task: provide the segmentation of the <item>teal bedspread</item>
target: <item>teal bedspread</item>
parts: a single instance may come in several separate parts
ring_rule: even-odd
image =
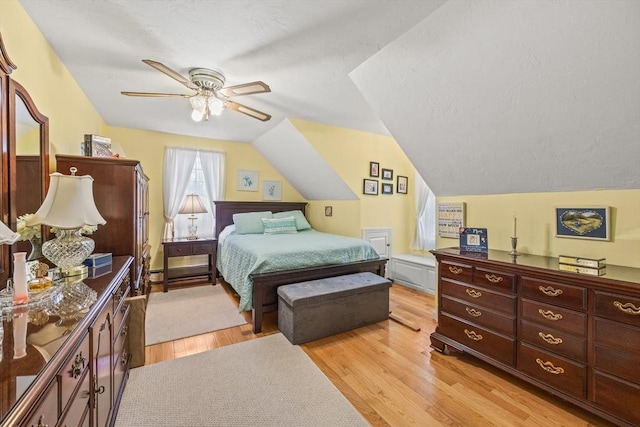
[[[240,235],[233,233],[225,238],[218,251],[218,260],[217,266],[225,280],[233,287],[240,297],[239,309],[246,312],[252,308],[252,281],[249,275],[317,266],[341,264],[346,263],[380,258],[374,248],[367,242],[360,239],[325,233],[310,229],[291,234],[266,235],[262,234],[248,234]]]

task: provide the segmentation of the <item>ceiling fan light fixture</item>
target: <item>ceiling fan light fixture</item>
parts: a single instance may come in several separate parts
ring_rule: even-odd
[[[221,100],[213,96],[208,98],[208,106],[210,114],[215,115],[220,115],[222,112],[224,108],[224,104]]]
[[[206,109],[207,102],[204,96],[200,95],[192,96],[189,100],[191,105],[194,110],[200,112],[200,113],[204,113],[205,107]]]
[[[195,109],[193,109],[191,116],[192,120],[193,120],[197,122],[201,122],[203,119],[205,115],[204,112],[199,111]]]

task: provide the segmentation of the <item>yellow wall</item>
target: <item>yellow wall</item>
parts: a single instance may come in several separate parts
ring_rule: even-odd
[[[181,147],[196,148],[226,152],[226,177],[225,200],[262,201],[262,181],[267,180],[276,180],[282,182],[282,199],[288,201],[304,201],[302,197],[264,158],[251,144],[176,135],[171,134],[114,127],[108,127],[106,135],[120,145],[128,158],[140,160],[145,173],[150,179],[149,193],[150,229],[150,243],[152,247],[152,270],[161,269],[163,258],[160,244],[164,222],[163,218],[162,177],[164,147]],[[239,169],[258,171],[260,184],[258,192],[236,191],[236,174]]]
[[[466,226],[488,228],[488,241],[490,249],[510,250],[510,238],[512,233],[513,215],[516,211],[517,221],[518,247],[519,252],[550,256],[567,255],[591,258],[606,258],[608,264],[629,266],[640,268],[640,190],[600,190],[594,191],[498,195],[486,196],[444,197],[438,198],[438,202],[466,202]],[[555,207],[581,207],[584,206],[610,206],[611,241],[602,241],[555,237]],[[458,240],[438,237],[437,248],[458,246]]]
[[[396,142],[392,137],[295,119],[290,120],[296,127],[340,176],[361,201],[310,201],[311,222],[317,229],[356,237],[360,237],[362,228],[392,227],[392,253],[408,252],[415,227],[413,195],[414,167]],[[379,162],[380,168],[393,169],[393,181],[385,181],[378,179],[381,191],[382,182],[393,183],[394,195],[363,195],[363,179],[369,178],[369,161]],[[396,194],[397,175],[408,176],[408,194]],[[324,217],[324,209],[326,205],[333,206],[333,217]]]

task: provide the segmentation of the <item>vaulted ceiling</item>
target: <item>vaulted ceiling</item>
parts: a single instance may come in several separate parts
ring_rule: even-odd
[[[209,1],[19,0],[108,125],[245,142],[261,142],[287,129],[286,118],[295,118],[393,136],[437,195],[460,195],[582,190],[601,188],[640,188],[640,2],[632,1],[437,1],[347,0],[325,1]],[[158,60],[185,76],[194,66],[218,69],[226,75],[228,86],[261,79],[271,87],[271,92],[234,99],[274,116],[264,123],[230,110],[199,124],[191,121],[188,100],[181,98],[134,98],[122,96],[119,91],[190,93],[178,82],[142,63],[142,59]],[[277,165],[278,149],[275,145],[265,157]]]

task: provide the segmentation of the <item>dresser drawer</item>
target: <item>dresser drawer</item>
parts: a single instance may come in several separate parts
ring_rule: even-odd
[[[479,286],[490,288],[494,288],[506,292],[515,292],[515,275],[513,274],[490,270],[480,268],[476,267],[474,275],[473,283]]]
[[[621,378],[630,381],[640,384],[640,370],[638,367],[638,362],[640,359],[640,354],[636,353],[622,351],[599,345],[595,345],[595,359],[594,368]]]
[[[640,329],[631,326],[627,326],[619,323],[597,318],[595,320],[595,344],[605,344],[611,347],[617,347],[623,350],[629,350],[635,352],[640,353]]]
[[[439,271],[440,277],[445,277],[453,279],[459,281],[468,283],[472,283],[472,273],[473,269],[471,266],[463,264],[455,263],[447,261],[441,261],[439,264]]]
[[[60,423],[61,426],[80,426],[85,418],[89,407],[90,385],[90,375],[86,370],[80,378],[81,382],[77,391],[70,403],[69,407],[63,413],[62,421]]]
[[[524,297],[564,307],[580,310],[586,310],[587,306],[587,293],[586,288],[568,285],[555,282],[551,282],[527,277],[521,277],[521,290]]]
[[[89,335],[86,333],[75,351],[74,350],[62,369],[58,372],[58,378],[60,383],[61,403],[61,407],[64,409],[80,382],[84,374],[89,368]]]
[[[440,333],[468,347],[509,366],[514,366],[515,346],[515,339],[500,335],[484,328],[457,320],[453,318],[445,313],[441,313],[438,329]]]
[[[575,337],[566,332],[558,331],[525,321],[521,321],[521,327],[519,336],[520,340],[527,343],[545,350],[568,358],[583,363],[587,363],[587,348],[586,339]]]
[[[493,310],[499,311],[505,314],[515,316],[516,310],[516,295],[507,295],[501,294],[491,291],[462,283],[453,282],[447,279],[442,279],[440,283],[441,285],[441,292],[443,296],[450,296],[468,302],[472,304],[490,308]]]
[[[545,383],[574,396],[582,398],[586,398],[586,366],[524,344],[520,342],[518,354],[518,369]]]
[[[555,306],[534,301],[523,299],[522,302],[521,315],[523,319],[554,329],[572,333],[580,337],[586,337],[587,314]]]
[[[125,315],[129,309],[129,305],[124,298],[123,299],[113,313],[113,328],[116,332],[121,326],[123,319]],[[126,295],[128,296],[128,292]],[[115,340],[115,335],[114,338]]]
[[[503,315],[480,306],[469,304],[443,296],[441,300],[442,305],[441,310],[463,319],[480,325],[497,332],[512,336],[515,336],[516,328],[516,319],[512,315],[511,317]]]
[[[53,381],[47,388],[39,402],[29,416],[29,421],[24,425],[29,426],[37,426],[44,425],[55,426],[58,419],[58,393],[57,382]]]
[[[114,359],[118,357],[118,355],[122,350],[125,346],[126,342],[128,341],[128,337],[129,325],[128,326],[130,312],[128,303],[125,307],[127,308],[120,328],[114,328]]]
[[[640,386],[621,380],[615,378],[595,370],[594,375],[593,400],[596,405],[602,408],[607,412],[615,414],[632,425],[640,426],[640,412],[638,409],[640,406]]]
[[[603,292],[595,291],[595,315],[622,322],[631,325],[640,326],[640,298]]]

